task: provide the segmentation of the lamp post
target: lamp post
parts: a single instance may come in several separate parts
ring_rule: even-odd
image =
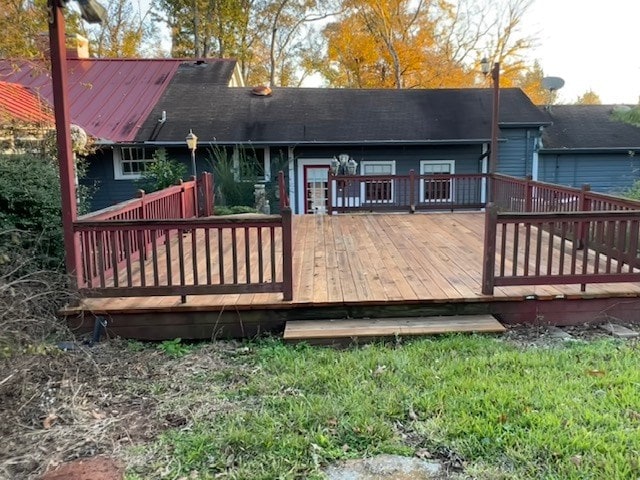
[[[191,128],[189,133],[186,137],[186,141],[187,145],[191,152],[192,174],[194,177],[197,176],[196,165],[195,152],[197,147],[197,143],[198,137],[193,133]]]
[[[49,0],[48,4],[49,16],[49,35],[51,58],[51,72],[58,157],[60,176],[62,219],[64,234],[65,256],[65,264],[67,273],[73,277],[80,264],[80,252],[75,240],[73,225],[77,218],[77,212],[74,159],[71,138],[72,132],[69,105],[67,97],[68,89],[65,24],[63,10],[66,0]],[[82,18],[89,23],[102,23],[106,17],[106,9],[94,0],[78,0]]]
[[[492,69],[490,71],[490,62],[486,57],[482,59],[481,64],[482,71],[485,76],[491,73],[493,90],[493,101],[491,123],[491,134],[490,147],[489,166],[488,170],[490,175],[493,175],[496,171],[497,167],[498,141],[498,131],[500,95],[500,62],[495,62]],[[493,201],[493,188],[489,188],[489,201]]]

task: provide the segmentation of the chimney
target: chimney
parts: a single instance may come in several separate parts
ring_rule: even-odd
[[[89,43],[88,39],[78,34],[74,35],[67,35],[66,45],[67,47],[67,58],[84,59],[89,58]]]

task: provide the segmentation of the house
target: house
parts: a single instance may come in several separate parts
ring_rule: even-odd
[[[0,140],[2,144],[0,152],[9,154],[26,152],[41,149],[46,134],[53,129],[53,116],[51,112],[36,94],[29,89],[18,84],[0,81]]]
[[[542,181],[577,187],[588,183],[593,190],[605,193],[618,194],[629,188],[640,176],[640,128],[614,119],[612,115],[615,109],[620,107],[609,105],[557,105],[550,108],[547,112],[551,125],[544,129],[539,150],[538,170],[534,170],[534,177]]]
[[[73,123],[83,128],[93,140],[97,152],[88,159],[88,172],[82,182],[97,187],[92,206],[97,209],[131,198],[137,190],[136,181],[145,162],[152,161],[153,150],[138,143],[136,139],[139,129],[159,100],[178,70],[195,70],[209,67],[218,81],[228,86],[242,85],[242,79],[236,61],[218,59],[193,61],[173,59],[96,59],[83,57],[81,49],[80,54],[68,57],[69,107]],[[0,60],[0,78],[35,94],[48,106],[53,106],[53,94],[50,75],[45,65],[40,62],[28,61]]]
[[[231,88],[211,82],[209,66],[198,71],[180,68],[136,136],[136,142],[147,147],[179,147],[174,155],[189,155],[183,141],[190,129],[197,134],[201,145],[240,146],[251,150],[258,157],[266,177],[284,167],[287,172],[294,213],[316,212],[317,190],[325,190],[321,204],[326,203],[328,171],[334,157],[344,153],[355,160],[361,175],[421,173],[479,173],[487,171],[487,154],[490,138],[492,91],[487,89],[393,90],[330,89],[316,88],[275,88],[265,96],[262,89]],[[535,148],[542,127],[548,124],[547,116],[537,109],[520,89],[505,89],[501,92],[499,171],[520,176],[530,173],[534,164]]]

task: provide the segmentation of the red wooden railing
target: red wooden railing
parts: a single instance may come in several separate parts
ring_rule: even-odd
[[[638,201],[590,191],[589,185],[583,185],[581,189],[536,181],[527,178],[523,179],[494,173],[492,177],[493,193],[493,202],[501,211],[516,212],[545,212],[580,211],[640,210],[640,202]]]
[[[484,294],[492,294],[494,286],[561,284],[581,284],[584,291],[586,283],[634,282],[640,280],[640,254],[638,241],[640,228],[640,211],[557,212],[549,213],[498,213],[497,207],[487,208],[485,230],[485,245],[482,290]],[[580,231],[587,232],[581,240],[575,241],[569,233]]]
[[[85,251],[85,259],[89,260],[94,270],[82,272],[80,293],[86,296],[112,296],[185,295],[229,293],[272,292],[283,291],[286,300],[292,297],[291,280],[286,278],[286,272],[293,270],[286,264],[293,258],[285,242],[285,232],[290,231],[291,214],[254,217],[216,217],[166,220],[135,220],[83,221],[75,225],[84,245],[97,246]],[[124,263],[108,260],[120,256],[125,259]],[[119,244],[119,237],[132,240]],[[151,238],[150,245],[146,245],[146,237]],[[134,254],[145,251],[144,255]]]
[[[187,182],[83,217],[73,224],[81,252],[82,264],[76,271],[80,293],[86,296],[180,295],[184,300],[186,295],[201,294],[261,292],[283,291],[285,300],[292,300],[292,223],[291,208],[284,208],[281,215],[253,217],[213,217],[213,184],[210,174],[205,174],[199,182]],[[198,212],[206,218],[196,218]]]
[[[640,218],[640,202],[590,191],[587,184],[580,189],[494,174],[492,180],[494,205],[486,210],[483,280],[483,293],[491,295],[494,286],[580,283],[584,291],[586,283],[637,281],[640,264],[638,248],[638,222]]]
[[[283,171],[280,171],[278,175],[278,181],[279,205],[281,211],[286,208],[290,208],[290,200],[288,194],[284,173]]]
[[[408,175],[329,175],[328,186],[328,213],[345,213],[355,211],[394,211],[441,210],[474,209],[483,207],[485,202],[487,174],[440,174],[418,175],[412,170]]]

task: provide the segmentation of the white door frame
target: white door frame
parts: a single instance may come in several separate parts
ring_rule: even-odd
[[[296,184],[297,188],[297,197],[296,214],[304,214],[305,198],[304,171],[304,166],[331,166],[332,157],[322,159],[318,158],[307,159],[307,158],[298,160],[297,171],[297,176],[298,180]]]

